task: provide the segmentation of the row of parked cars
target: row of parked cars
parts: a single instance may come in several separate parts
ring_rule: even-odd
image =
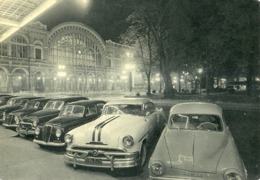
[[[65,163],[72,165],[74,168],[81,166],[116,169],[121,168],[134,168],[141,170],[148,159],[148,155],[153,146],[157,143],[148,164],[150,179],[208,179],[243,180],[247,178],[247,173],[242,160],[240,157],[231,134],[224,121],[221,108],[214,104],[206,103],[184,103],[175,105],[170,109],[168,121],[167,122],[163,109],[159,109],[149,98],[124,98],[107,102],[103,100],[91,100],[82,96],[75,96],[54,98],[29,96],[20,96],[16,97],[9,95],[0,95],[0,120],[4,127],[14,130],[21,136],[34,135],[33,142],[38,144],[41,147],[51,146],[67,148],[64,155]],[[159,134],[159,138],[158,143],[156,138]]]

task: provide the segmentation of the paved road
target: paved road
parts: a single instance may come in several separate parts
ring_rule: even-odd
[[[32,142],[32,139],[17,137],[15,132],[4,128],[5,127],[0,126],[0,180],[45,180],[73,179],[82,180],[90,179],[95,180],[114,180],[112,179],[127,180],[135,179],[139,180],[143,179],[147,179],[148,175],[147,168],[147,164],[145,167],[145,171],[138,175],[134,170],[122,170],[112,173],[108,170],[93,169],[85,168],[80,168],[75,170],[70,166],[66,165],[63,160],[63,151],[47,149],[42,149],[36,144]]]

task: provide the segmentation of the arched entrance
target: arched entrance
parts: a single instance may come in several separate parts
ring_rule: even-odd
[[[105,79],[103,75],[98,75],[97,80],[97,89],[98,91],[102,91],[105,90]]]
[[[28,76],[24,70],[22,69],[17,69],[13,71],[13,90],[14,94],[15,92],[26,91],[28,90]]]
[[[0,69],[0,92],[7,92],[7,86],[8,82],[7,79],[7,75],[5,71],[1,68]]]
[[[40,92],[44,92],[44,77],[42,73],[41,72],[37,72],[36,74],[35,72],[34,79],[34,85],[35,91]]]
[[[95,91],[95,78],[94,74],[88,74],[87,79],[87,90],[90,91]]]

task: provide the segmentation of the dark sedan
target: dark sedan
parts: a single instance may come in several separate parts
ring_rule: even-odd
[[[24,107],[24,106],[29,100],[42,98],[43,97],[27,96],[21,96],[19,97],[14,97],[9,100],[7,104],[0,107],[0,123],[1,121],[4,125],[6,120],[6,119],[9,113],[16,110],[21,109]]]
[[[48,98],[41,98],[39,99],[34,99],[27,102],[22,109],[17,110],[13,111],[7,116],[5,121],[2,125],[9,128],[16,128],[18,127],[21,120],[25,115],[28,115],[37,111],[42,110],[46,103],[50,100],[52,99]]]
[[[40,145],[41,146],[57,146],[61,147],[66,145],[64,141],[64,135],[69,131],[77,127],[92,121],[96,119],[101,115],[102,109],[104,105],[106,102],[102,100],[82,100],[84,101],[79,101],[71,103],[65,106],[59,115],[59,116],[51,120],[44,124],[38,125],[35,131],[35,135],[34,142]]]
[[[56,98],[48,101],[43,109],[43,110],[38,111],[30,114],[23,117],[17,130],[20,135],[34,135],[35,129],[38,124],[40,124],[45,123],[54,118],[58,116],[62,108],[67,104],[71,102],[73,102],[81,100],[88,100],[88,98],[81,96],[72,96],[74,97],[70,97]]]

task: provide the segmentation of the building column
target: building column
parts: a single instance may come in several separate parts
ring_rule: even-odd
[[[12,74],[8,74],[7,77],[7,92],[9,93],[13,93],[13,75]]]

